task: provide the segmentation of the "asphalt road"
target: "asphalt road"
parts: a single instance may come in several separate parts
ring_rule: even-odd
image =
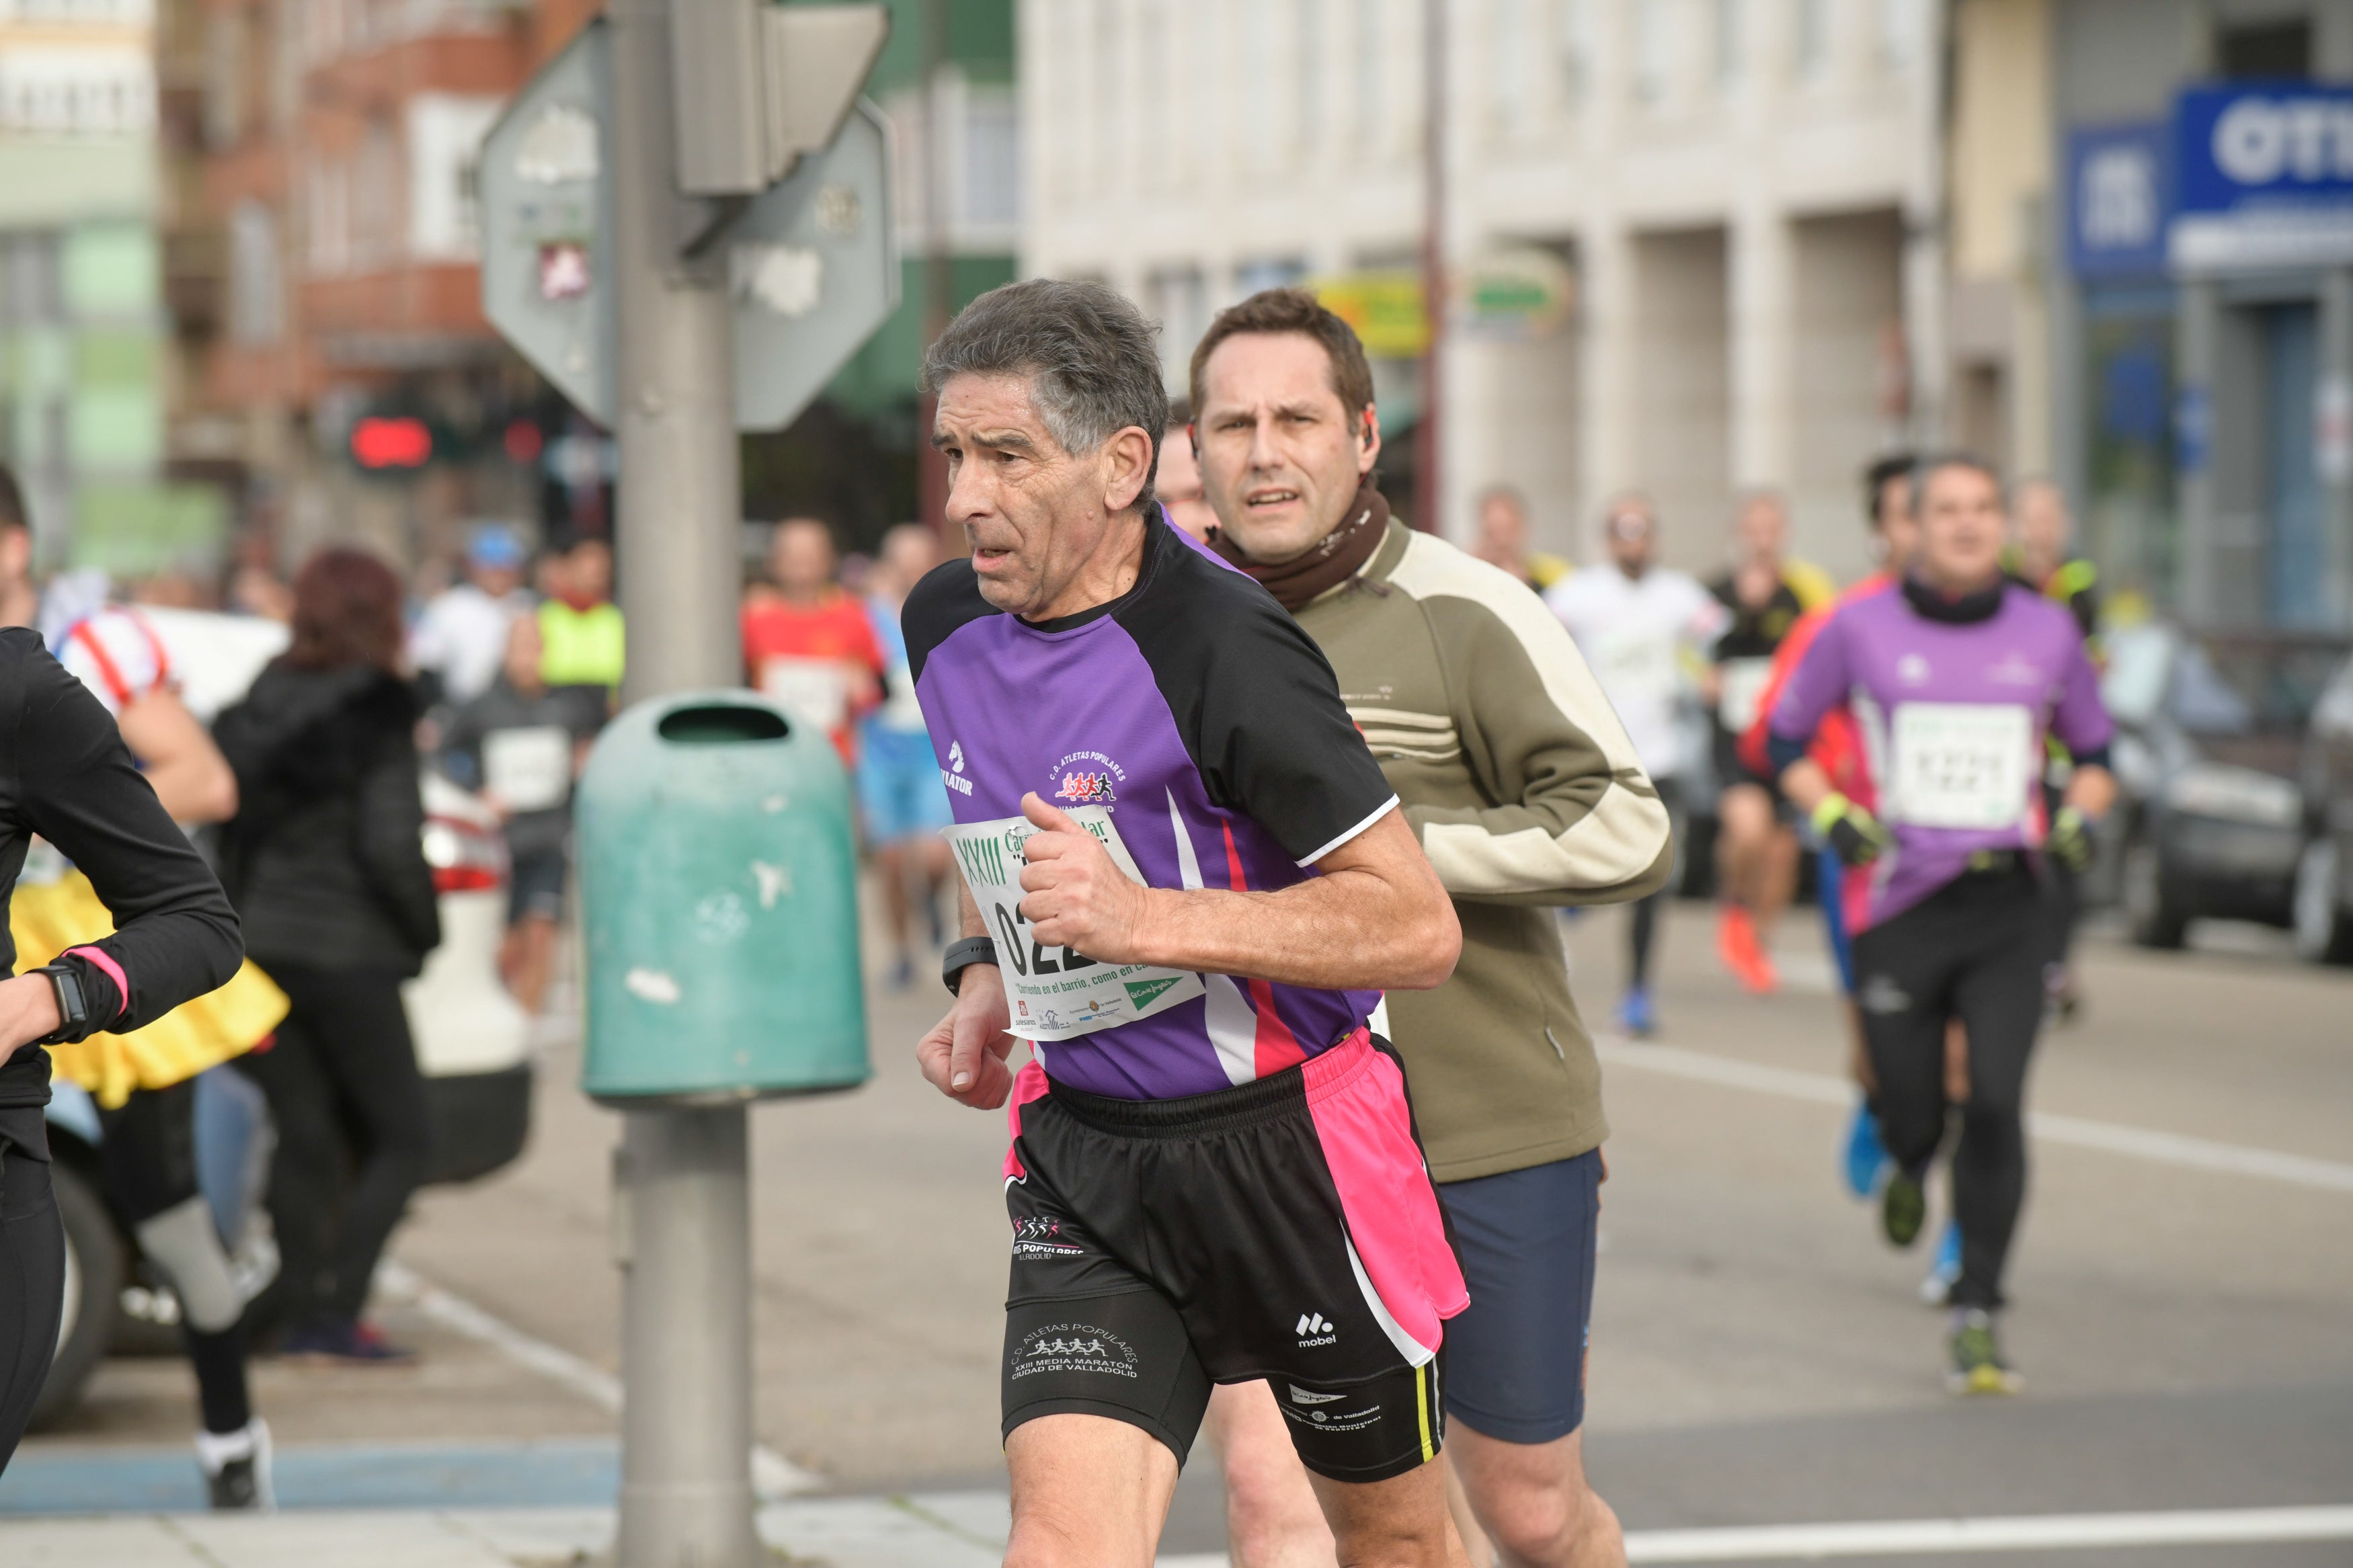
[[[1784,929],[1785,993],[1752,1000],[1714,966],[1704,910],[1687,906],[1670,922],[1661,982],[1664,1029],[1656,1045],[1604,1044],[1611,1124],[1587,1448],[1594,1478],[1632,1530],[2353,1503],[2353,973],[2298,968],[2272,938],[2222,931],[2207,952],[2155,956],[2094,937],[2083,954],[2088,1005],[2075,1025],[2046,1037],[2030,1092],[2041,1126],[2007,1332],[2029,1390],[2012,1401],[1956,1403],[1941,1388],[1941,1319],[1915,1296],[1926,1252],[1891,1253],[1837,1179],[1844,1044],[1809,910]],[[908,1049],[942,1000],[932,986],[872,1000],[877,1079],[857,1094],[764,1107],[755,1114],[756,1422],[765,1444],[842,1492],[1001,1486],[996,1410],[1005,1236],[998,1178],[1003,1121],[948,1105],[916,1078]],[[607,1203],[617,1120],[579,1097],[575,1052],[559,1044],[545,1058],[533,1146],[518,1166],[474,1187],[425,1195],[395,1247],[414,1274],[586,1364],[587,1380],[554,1378],[398,1297],[380,1315],[427,1352],[413,1370],[337,1373],[265,1364],[257,1392],[283,1447],[596,1440],[616,1430],[592,1369],[615,1369],[619,1321]],[[192,1421],[188,1377],[173,1361],[115,1361],[67,1428],[29,1441],[25,1453],[61,1460],[185,1440]],[[1848,1557],[1853,1563],[2348,1564],[2353,1542]],[[1599,910],[1571,928],[1578,995],[1594,1020],[1609,1018],[1623,916]],[[1198,1552],[1222,1542],[1214,1466],[1190,1466],[1166,1548]]]

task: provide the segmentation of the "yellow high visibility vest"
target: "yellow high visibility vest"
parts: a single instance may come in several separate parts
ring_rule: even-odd
[[[542,678],[548,685],[600,685],[616,689],[622,679],[625,658],[625,631],[623,615],[617,605],[606,602],[582,613],[559,600],[550,600],[539,605],[538,616],[543,642]]]

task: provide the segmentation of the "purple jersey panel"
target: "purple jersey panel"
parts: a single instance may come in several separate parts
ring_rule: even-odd
[[[1869,595],[1843,604],[1818,636],[1790,679],[1771,715],[1771,731],[1788,740],[1809,738],[1824,715],[1843,700],[1852,704],[1896,845],[1873,865],[1865,925],[1875,924],[1913,906],[1966,870],[1971,856],[1980,850],[2039,849],[2045,835],[2040,765],[2046,737],[2052,736],[2078,754],[2105,747],[2114,732],[2079,628],[2067,609],[2013,584],[1991,616],[1973,623],[1936,620],[1921,615],[1902,592]],[[1928,826],[1903,819],[1904,805],[1889,793],[1900,782],[1895,746],[1908,708],[1943,711],[2011,709],[2025,712],[2031,740],[2016,784],[2016,812],[1999,826]]]

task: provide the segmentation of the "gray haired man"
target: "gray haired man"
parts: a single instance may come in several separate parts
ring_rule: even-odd
[[[1439,1468],[1441,1326],[1467,1300],[1393,1058],[1366,1026],[1382,990],[1435,987],[1451,972],[1461,941],[1452,908],[1310,639],[1270,596],[1164,521],[1150,487],[1166,411],[1151,327],[1124,299],[1098,285],[1032,280],[996,289],[967,307],[928,353],[925,374],[951,482],[946,511],[974,552],[924,577],[903,609],[911,668],[957,825],[947,831],[965,881],[961,932],[944,965],[955,1005],[917,1047],[926,1079],[960,1104],[1012,1108],[1005,1192],[1013,1235],[1001,1388],[1014,1518],[1006,1562],[1029,1568],[1148,1568],[1183,1459],[1216,1383],[1273,1380],[1299,1413],[1293,1440],[1347,1560],[1400,1565],[1462,1564]],[[1018,1036],[1031,1053],[1017,1075],[1007,1062]]]

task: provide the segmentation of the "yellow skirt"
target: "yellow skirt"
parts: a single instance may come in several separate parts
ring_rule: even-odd
[[[164,1089],[254,1047],[271,1034],[289,1011],[288,998],[269,978],[248,961],[226,984],[129,1034],[95,1033],[81,1041],[50,1047],[54,1076],[79,1084],[109,1110],[121,1107],[132,1090]],[[69,948],[93,942],[113,932],[111,916],[83,873],[70,869],[58,881],[16,886],[9,905],[9,921],[22,969],[39,968]]]

